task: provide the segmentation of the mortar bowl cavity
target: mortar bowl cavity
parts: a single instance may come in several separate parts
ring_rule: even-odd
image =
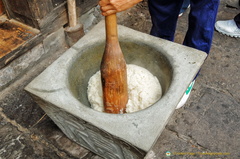
[[[168,59],[159,51],[148,45],[144,43],[138,42],[132,42],[120,41],[121,48],[125,59],[127,64],[134,64],[142,67],[150,71],[153,75],[157,77],[159,81],[162,88],[162,97],[165,95],[171,83],[173,74],[172,67]],[[100,65],[102,57],[104,51],[105,43],[103,42],[93,44],[95,45],[87,48],[83,48],[84,52],[80,53],[71,66],[70,69],[68,78],[70,90],[74,97],[78,99],[81,103],[87,107],[91,107],[87,97],[87,88],[89,79],[91,78],[93,74],[100,70]]]

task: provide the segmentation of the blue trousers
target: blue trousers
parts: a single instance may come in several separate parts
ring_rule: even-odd
[[[240,30],[240,13],[238,14],[234,17],[234,22],[235,20],[236,24]],[[239,2],[240,4],[240,1]]]
[[[214,25],[216,20],[216,17],[220,0],[190,0],[190,4],[191,8],[189,15],[189,19],[188,30],[185,37],[183,44],[190,47],[209,53],[211,46],[214,29]],[[177,23],[179,12],[183,3],[183,0],[148,0],[149,6],[149,10],[151,17],[153,26],[152,27],[150,34],[167,40],[173,41]]]
[[[190,4],[190,0],[184,0],[181,8],[179,13],[183,13],[188,7]]]

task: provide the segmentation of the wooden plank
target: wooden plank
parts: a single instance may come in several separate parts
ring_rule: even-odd
[[[9,19],[15,19],[15,16],[11,10],[9,4],[8,5],[8,0],[2,0],[2,1],[4,5],[6,14]]]
[[[17,13],[12,12],[14,16],[14,18],[12,19],[18,20],[18,21],[30,26],[35,27],[33,28],[38,28],[38,26],[36,22],[34,21],[37,21],[31,18],[29,18],[23,15],[21,15]]]
[[[22,15],[32,19],[33,17],[29,7],[28,2],[27,0],[7,0],[7,1],[9,8],[11,11],[20,15]]]
[[[65,1],[67,0],[52,0],[52,5],[55,7],[59,6],[61,4]]]
[[[23,0],[19,1],[13,0],[4,0],[6,5],[9,7],[7,8],[9,17],[20,21],[26,24],[36,28],[39,28],[37,20],[40,19],[41,19],[49,14],[53,9],[52,0],[40,0],[42,1],[36,0]]]
[[[30,10],[32,14],[33,19],[41,19],[46,16],[52,11],[54,7],[53,8],[52,0],[27,0],[29,5]]]
[[[40,19],[42,18],[52,11],[53,9],[52,1],[50,0],[20,0],[22,1],[16,0],[7,0],[6,2],[8,3],[9,7],[9,9],[13,12],[31,19]]]
[[[61,27],[68,22],[67,19],[66,6],[66,2],[65,2],[54,9],[49,16],[44,17],[46,18],[36,20],[35,22],[41,27],[41,32],[36,34],[35,36],[28,40],[24,42],[16,48],[14,49],[5,47],[1,47],[4,49],[0,50],[0,51],[8,52],[10,53],[6,54],[0,58],[0,69],[7,65],[9,63],[13,60],[20,56],[30,49],[37,45],[38,44],[48,35],[53,32],[57,30]]]
[[[8,21],[5,22],[1,24],[0,25],[0,35],[1,39],[0,40],[1,50],[7,50],[5,51],[1,51],[0,54],[0,58],[1,58],[6,55],[9,51],[9,50],[13,50],[20,46],[21,45],[26,41],[33,36],[34,36],[35,33],[34,33],[16,25],[11,23]]]
[[[32,11],[34,10],[30,10],[29,5],[30,4],[31,9],[35,7],[34,4],[29,3],[33,2],[37,2],[37,0],[21,0],[22,4],[18,3],[20,0],[3,0],[5,8],[6,8],[8,16],[15,19],[19,19],[20,21],[39,29],[41,32],[36,34],[35,36],[24,42],[19,46],[17,48],[13,49],[13,47],[9,48],[3,46],[1,51],[11,51],[10,53],[0,58],[0,68],[4,67],[5,66],[9,63],[16,58],[20,56],[33,47],[40,43],[46,36],[62,27],[66,24],[68,23],[67,8],[66,0],[62,4],[62,0],[51,0],[53,9],[51,10],[51,7],[50,7],[42,12],[41,11],[37,11],[38,13],[31,14]],[[81,13],[83,13],[87,11],[96,5],[97,5],[98,0],[95,0],[91,2],[89,2],[86,0],[83,1],[81,0],[76,2],[78,2],[78,7],[81,11]],[[28,5],[23,7],[22,9],[26,9],[26,11],[23,11],[15,6],[14,7],[15,3],[20,8],[23,4]],[[46,5],[50,1],[44,0],[42,2],[37,4],[41,4]],[[41,17],[40,12],[44,15],[46,14],[47,15],[42,18],[34,19],[37,17]],[[27,13],[32,15],[27,17],[26,18],[25,14]],[[50,11],[50,13],[47,13],[47,11]],[[29,10],[27,12],[27,7]],[[11,10],[13,7],[13,11]],[[1,45],[4,46],[6,45]]]
[[[42,42],[44,38],[42,35],[43,34],[39,34],[33,37],[33,38],[29,40],[25,43],[14,50],[13,50],[8,54],[2,58],[0,60],[0,69],[4,67],[15,59],[31,49],[35,46]]]
[[[32,21],[33,17],[30,10],[27,0],[15,1],[17,0],[3,0],[7,15],[9,18],[10,19],[14,19],[31,26],[37,28],[36,25],[37,24]]]
[[[51,29],[55,30],[54,29],[55,27],[59,28],[66,24],[68,21],[66,9],[67,5],[65,1],[64,3],[63,3],[54,9],[51,13],[52,14],[50,14],[42,19],[39,19],[38,21],[39,27],[41,31],[47,32]]]
[[[33,41],[34,37],[38,37],[39,31],[35,29],[29,27],[18,22],[12,20],[10,21],[5,21],[4,23],[0,24],[0,37],[1,35],[0,44],[0,69],[11,61],[19,56],[23,53],[28,50],[36,44]]]
[[[0,0],[0,17],[5,11],[4,6],[2,0]]]

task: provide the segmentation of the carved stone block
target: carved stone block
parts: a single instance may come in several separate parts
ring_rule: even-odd
[[[25,89],[33,96],[35,100],[47,114],[70,139],[97,154],[105,158],[114,159],[142,159],[146,155],[160,135],[185,91],[199,70],[206,57],[205,53],[197,50],[151,36],[122,26],[118,26],[119,32],[119,38],[122,50],[127,63],[138,65],[147,69],[157,77],[162,87],[163,95],[161,99],[146,109],[134,113],[124,114],[109,114],[96,111],[91,108],[87,98],[87,84],[91,76],[100,69],[100,65],[105,43],[105,31],[104,22],[102,21],[83,37],[57,60],[30,83]]]

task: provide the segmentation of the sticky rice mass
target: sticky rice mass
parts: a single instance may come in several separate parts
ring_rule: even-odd
[[[128,95],[128,102],[126,106],[126,112],[129,113],[135,112],[146,108],[150,106],[156,102],[160,99],[162,95],[162,91],[161,86],[157,78],[151,74],[148,70],[142,67],[135,65],[131,64],[127,64],[127,73]],[[102,95],[103,97],[101,80],[100,71],[98,71],[91,77],[88,83],[88,89],[87,93],[88,95],[88,99],[93,109],[103,112],[104,111],[103,100]]]

